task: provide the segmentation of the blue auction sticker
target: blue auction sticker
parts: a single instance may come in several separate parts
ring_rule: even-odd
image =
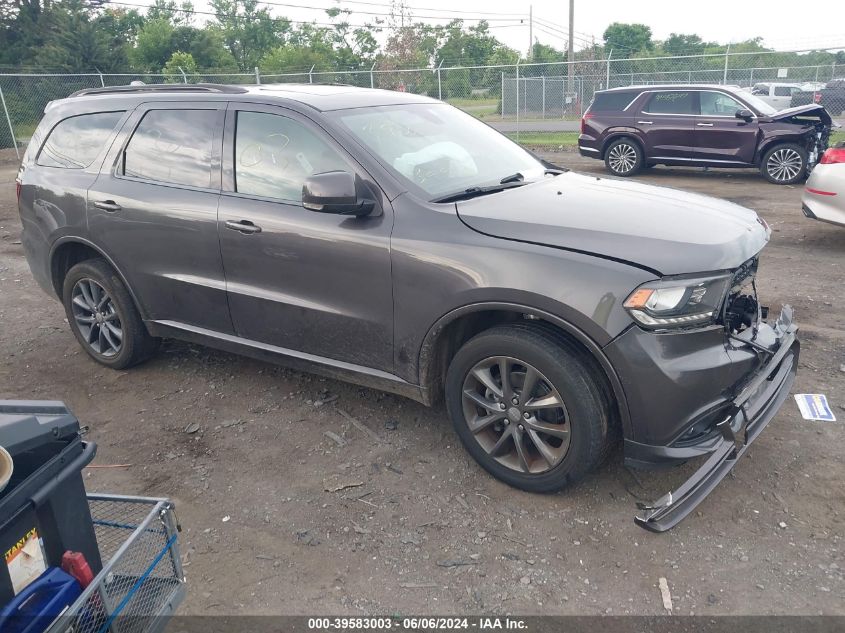
[[[824,394],[796,394],[794,397],[803,418],[807,420],[830,421],[837,421]]]

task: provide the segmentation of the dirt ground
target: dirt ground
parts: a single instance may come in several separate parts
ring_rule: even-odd
[[[632,473],[621,466],[621,451],[577,488],[547,497],[510,490],[487,475],[462,450],[443,411],[429,409],[405,399],[178,342],[167,342],[156,359],[128,372],[100,368],[81,351],[68,329],[60,304],[44,294],[32,280],[21,249],[13,183],[16,165],[8,155],[0,164],[0,398],[65,400],[99,443],[98,464],[131,466],[85,471],[88,490],[173,497],[184,530],[181,539],[190,593],[180,612],[192,614],[663,614],[658,578],[666,576],[678,614],[845,614],[845,500],[842,423],[803,422],[791,398],[733,472],[686,521],[665,535],[648,534],[632,522],[635,501],[656,498],[678,480],[678,473]],[[761,261],[758,290],[771,307],[792,303],[801,326],[802,354],[795,392],[826,393],[841,421],[845,418],[845,298],[842,288],[845,229],[805,219],[800,212],[800,188],[767,185],[755,172],[657,168],[639,178],[646,182],[712,194],[756,209],[774,229]],[[603,173],[601,164],[570,153],[551,154],[552,161],[591,173]],[[341,410],[370,428],[378,440],[353,425]]]

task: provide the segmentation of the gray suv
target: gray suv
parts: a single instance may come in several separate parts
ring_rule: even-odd
[[[25,250],[33,275],[45,290],[62,300],[72,331],[91,358],[111,368],[123,369],[150,358],[162,338],[182,339],[286,364],[410,397],[428,405],[444,401],[459,437],[478,463],[503,482],[532,492],[557,491],[596,467],[619,434],[629,466],[655,467],[703,457],[703,465],[680,488],[640,510],[637,522],[658,532],[677,524],[722,479],[783,403],[794,379],[799,349],[789,307],[767,323],[767,309],[758,302],[755,283],[759,253],[769,239],[770,229],[754,212],[728,202],[667,189],[573,173],[544,162],[472,117],[433,99],[401,93],[336,86],[118,86],[82,91],[49,105],[23,160],[17,184]]]

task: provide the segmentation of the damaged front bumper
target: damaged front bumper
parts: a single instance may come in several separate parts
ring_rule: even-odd
[[[791,307],[785,306],[772,329],[776,339],[775,344],[759,352],[767,358],[759,369],[732,400],[730,408],[722,421],[715,426],[721,433],[717,440],[708,442],[709,456],[693,475],[679,487],[650,504],[638,504],[640,511],[634,519],[637,524],[650,531],[661,532],[668,530],[685,518],[719,483],[730,471],[751,444],[774,416],[788,396],[797,368],[800,345],[796,335],[797,327],[793,323]]]

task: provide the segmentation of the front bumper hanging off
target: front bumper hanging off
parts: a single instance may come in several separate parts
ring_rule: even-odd
[[[731,470],[750,445],[775,415],[789,394],[797,369],[800,345],[796,336],[797,326],[793,324],[792,309],[786,305],[773,328],[777,336],[778,343],[771,356],[732,400],[732,406],[724,419],[716,425],[721,434],[721,439],[710,455],[694,474],[679,487],[650,504],[637,503],[640,512],[635,517],[635,523],[650,531],[661,532],[670,529],[686,517],[721,481]]]

